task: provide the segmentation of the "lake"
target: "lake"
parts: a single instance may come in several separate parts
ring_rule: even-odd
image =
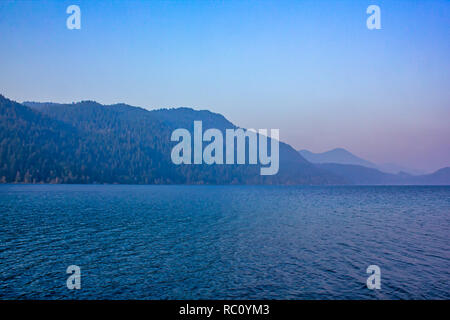
[[[300,186],[181,186],[95,185],[0,185],[0,298],[5,299],[450,299],[450,187],[386,186],[305,187]],[[68,265],[78,265],[81,269],[81,290],[69,290],[66,286]],[[378,265],[381,270],[381,290],[369,290],[366,285],[368,265]]]

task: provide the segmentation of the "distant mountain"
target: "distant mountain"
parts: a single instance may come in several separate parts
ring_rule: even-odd
[[[364,166],[370,168],[376,168],[377,166],[373,163],[356,156],[350,152],[345,149],[341,148],[337,148],[321,153],[313,153],[307,150],[300,150],[299,153],[307,160],[313,163],[327,163],[348,164]]]
[[[404,173],[394,174],[385,173],[373,168],[368,168],[363,166],[328,163],[323,164],[317,164],[318,167],[345,178],[352,184],[359,185],[450,185],[450,167],[441,169],[431,174],[415,176]]]
[[[325,163],[346,164],[363,166],[369,168],[377,169],[385,173],[397,174],[403,172],[408,174],[417,175],[423,175],[425,172],[418,170],[401,166],[397,164],[393,163],[376,164],[367,160],[361,158],[342,148],[337,148],[321,153],[313,153],[307,150],[300,150],[299,153],[307,160],[313,163],[321,164]]]
[[[396,174],[402,172],[403,172],[414,175],[422,175],[426,173],[424,171],[406,167],[393,163],[384,163],[382,164],[377,164],[377,168],[381,171],[388,173]]]
[[[118,183],[141,184],[312,184],[347,184],[345,179],[330,172],[318,168],[306,160],[291,147],[284,143],[280,143],[280,169],[277,175],[269,176],[260,176],[259,165],[174,165],[170,159],[171,149],[176,143],[170,141],[171,132],[178,128],[185,128],[193,132],[193,120],[202,120],[204,129],[215,128],[222,130],[236,127],[221,115],[204,110],[198,111],[188,108],[148,110],[123,104],[105,106],[92,101],[86,101],[70,104],[44,103],[27,102],[20,104],[0,96],[0,182],[53,183]]]
[[[323,164],[317,164],[318,167],[346,178],[350,183],[358,185],[395,185],[402,184],[403,178],[396,175],[385,173],[373,168],[369,168],[364,166],[332,163],[325,163]]]
[[[436,172],[429,174],[419,176],[415,176],[410,178],[411,180],[414,184],[431,185],[431,184],[436,185],[450,185],[450,167],[446,167],[438,170]]]

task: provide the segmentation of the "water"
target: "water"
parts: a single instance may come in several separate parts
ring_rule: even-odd
[[[17,299],[450,299],[450,187],[291,187],[269,186],[157,186],[89,185],[0,185],[0,299]],[[366,286],[366,268],[373,263],[381,267],[381,290],[369,290]],[[74,264],[81,267],[81,290],[68,290],[66,268]]]

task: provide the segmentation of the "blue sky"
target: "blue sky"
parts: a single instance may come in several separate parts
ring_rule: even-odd
[[[14,100],[69,102],[90,99],[108,104],[122,102],[147,108],[189,106],[221,113],[237,125],[256,128],[280,128],[280,138],[298,149],[306,148],[318,153],[335,147],[343,147],[374,162],[395,162],[420,169],[431,170],[450,165],[450,92],[449,88],[450,18],[450,1],[172,1],[15,1],[1,0],[0,8],[0,93]],[[81,7],[81,30],[67,30],[66,25],[66,7],[75,3]],[[371,3],[381,7],[381,30],[368,30],[366,26],[366,9]]]

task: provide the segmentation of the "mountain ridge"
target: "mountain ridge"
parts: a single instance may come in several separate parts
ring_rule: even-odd
[[[359,165],[372,168],[376,168],[375,164],[371,162],[361,158],[355,155],[347,150],[343,148],[336,148],[320,153],[314,153],[310,151],[305,149],[299,150],[299,153],[307,160],[313,163],[331,163],[348,164]]]
[[[237,128],[223,116],[206,110],[199,111],[187,108],[149,110],[124,104],[104,105],[91,101],[68,104],[26,102],[21,104],[2,97],[0,99],[0,110],[25,110],[37,117],[35,121],[29,117],[21,117],[22,112],[11,112],[0,117],[2,125],[0,132],[0,154],[3,165],[0,169],[0,178],[3,182],[86,183],[175,184],[347,184],[346,180],[329,172],[316,167],[298,154],[290,145],[280,142],[280,170],[275,176],[260,176],[259,165],[175,165],[170,160],[171,149],[175,143],[170,141],[170,134],[177,128],[185,128],[192,132],[193,120],[202,120],[204,129],[211,128],[224,129],[228,127]],[[41,133],[50,128],[55,128],[61,125],[49,139]],[[27,134],[33,126],[33,121],[39,126],[31,133],[36,139],[31,139]],[[67,136],[66,130],[72,132],[72,139],[66,141],[58,136]],[[61,145],[71,149],[64,152],[65,158],[58,153]],[[32,152],[27,148],[16,151],[16,145],[32,146]],[[42,126],[38,125],[44,118],[48,120]],[[45,149],[52,150],[49,154],[40,152]],[[14,136],[20,136],[20,139],[10,140]],[[23,123],[21,127],[14,126],[19,123]]]
[[[360,165],[369,168],[373,168],[385,173],[396,174],[403,172],[413,175],[422,175],[426,173],[424,171],[405,167],[394,163],[389,163],[377,164],[357,156],[352,153],[344,148],[336,148],[320,153],[314,153],[306,149],[303,149],[298,151],[304,158],[313,163],[318,164],[330,163],[341,164]]]
[[[346,178],[351,184],[360,185],[450,185],[450,167],[444,167],[432,173],[423,175],[412,175],[402,172],[396,174],[386,173],[374,168],[370,168],[362,166],[356,165],[332,163],[325,163],[321,164],[317,164],[318,167]]]
[[[197,110],[186,107],[150,110],[121,103],[109,105],[103,105],[91,100],[68,104],[28,102],[21,104],[0,96],[0,183],[116,183],[139,184],[271,184],[294,185],[397,184],[431,184],[450,185],[450,168],[443,168],[429,175],[413,176],[406,173],[390,174],[377,169],[356,165],[329,163],[315,164],[311,163],[289,145],[280,141],[280,172],[273,176],[259,176],[259,165],[174,165],[170,158],[171,149],[175,143],[170,141],[170,136],[174,129],[184,128],[193,133],[193,121],[200,119],[203,123],[203,129],[214,128],[221,130],[239,128],[220,114],[205,110]],[[345,154],[346,149],[338,148],[333,150]]]

